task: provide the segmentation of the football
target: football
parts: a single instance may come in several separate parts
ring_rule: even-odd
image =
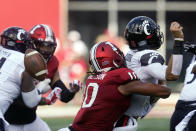
[[[25,52],[24,60],[25,70],[34,78],[40,81],[44,80],[46,78],[47,70],[47,65],[45,60],[41,54],[37,51],[33,49],[27,49]]]

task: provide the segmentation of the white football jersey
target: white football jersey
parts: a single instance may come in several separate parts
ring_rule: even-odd
[[[196,101],[196,87],[195,89],[196,83],[196,74],[192,73],[192,70],[193,68],[196,64],[195,58],[194,61],[187,67],[186,72],[184,84],[184,88],[183,86],[179,99],[179,100],[188,101]]]
[[[1,113],[2,111],[3,115],[9,106],[18,95],[20,94],[21,90],[22,73],[25,69],[24,64],[24,54],[21,53],[13,50],[6,49],[1,46],[0,47],[0,95],[0,111]]]
[[[127,67],[133,70],[137,75],[140,79],[141,81],[146,82],[151,82],[157,84],[158,82],[158,80],[165,80],[165,74],[167,66],[165,65],[164,64],[164,59],[161,55],[161,54],[154,50],[147,50],[139,51],[135,52],[131,50],[129,50],[125,58],[126,58]],[[136,94],[132,95],[131,102],[129,109],[127,110],[125,114],[129,116],[137,116],[142,117],[144,116],[151,110],[155,103],[150,103],[150,96],[138,95],[134,95]]]

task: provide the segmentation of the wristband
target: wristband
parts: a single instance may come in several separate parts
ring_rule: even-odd
[[[175,41],[184,41],[184,39],[182,38],[174,38]]]
[[[175,40],[174,46],[173,49],[173,54],[183,54],[184,49],[183,46],[183,41]]]

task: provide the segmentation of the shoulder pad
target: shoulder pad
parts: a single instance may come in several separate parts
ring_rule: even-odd
[[[141,64],[141,66],[146,66],[153,63],[160,63],[162,66],[164,63],[164,58],[158,53],[154,52],[150,52],[150,53],[145,54],[141,56],[140,60]]]

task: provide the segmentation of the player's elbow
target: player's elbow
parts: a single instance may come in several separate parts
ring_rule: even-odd
[[[41,95],[39,95],[37,89],[35,89],[29,92],[22,92],[22,97],[24,102],[26,106],[30,108],[35,108],[33,107],[37,106],[41,99]]]
[[[171,74],[167,74],[166,76],[166,80],[169,81],[175,81],[179,79],[179,75],[174,75],[170,73]]]

